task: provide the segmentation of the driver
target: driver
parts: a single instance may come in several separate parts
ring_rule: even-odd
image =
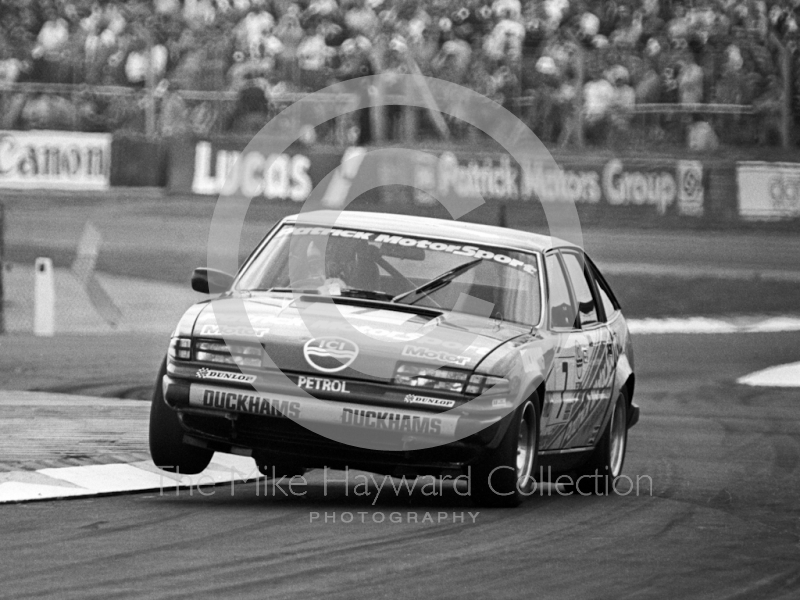
[[[375,255],[378,254],[377,248],[372,247],[366,241],[329,237],[323,262],[322,242],[314,240],[310,241],[304,250],[304,259],[298,263],[292,282],[293,287],[304,287],[316,289],[321,295],[340,295],[343,289],[375,290],[379,280],[379,273]]]
[[[327,258],[328,265],[327,272],[328,276],[343,281],[348,288],[371,291],[375,290],[379,282],[379,273],[375,255],[379,251],[374,247],[369,245],[368,241],[343,238],[331,238],[328,243]]]

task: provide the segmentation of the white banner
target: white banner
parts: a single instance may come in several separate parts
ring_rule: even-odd
[[[800,163],[737,162],[737,182],[739,215],[744,218],[754,220],[775,220],[800,217]]]
[[[111,134],[55,131],[0,131],[0,188],[80,190],[108,190],[111,156]]]

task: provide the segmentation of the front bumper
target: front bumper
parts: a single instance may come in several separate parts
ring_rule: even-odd
[[[253,455],[266,461],[300,462],[307,467],[356,468],[361,467],[388,472],[400,469],[439,472],[460,468],[476,459],[486,448],[496,446],[505,430],[504,412],[497,410],[477,415],[462,411],[436,412],[315,398],[304,393],[262,392],[189,380],[166,375],[163,380],[164,397],[168,405],[179,413],[188,442],[224,452]],[[419,450],[420,445],[432,446]]]

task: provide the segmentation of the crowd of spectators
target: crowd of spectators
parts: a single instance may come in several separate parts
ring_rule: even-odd
[[[0,83],[29,82],[88,84],[84,92],[73,96],[5,94],[1,126],[99,129],[140,125],[141,100],[92,94],[92,86],[156,87],[164,133],[207,127],[222,117],[207,106],[194,106],[181,101],[180,90],[237,91],[243,100],[225,116],[224,128],[248,128],[247,114],[269,111],[269,100],[290,92],[311,92],[338,81],[375,73],[407,72],[413,60],[423,74],[466,85],[522,114],[545,140],[567,143],[574,133],[576,106],[583,105],[586,136],[600,139],[629,125],[628,109],[638,103],[717,103],[754,105],[769,113],[779,105],[785,91],[780,69],[782,48],[793,48],[800,18],[800,0],[350,0],[0,0]],[[576,96],[581,79],[584,83],[582,99]]]

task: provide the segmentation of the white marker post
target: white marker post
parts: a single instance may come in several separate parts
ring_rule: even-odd
[[[38,257],[35,263],[34,296],[34,323],[33,328],[35,336],[53,336],[55,320],[55,297],[54,274],[52,260],[46,257]]]

